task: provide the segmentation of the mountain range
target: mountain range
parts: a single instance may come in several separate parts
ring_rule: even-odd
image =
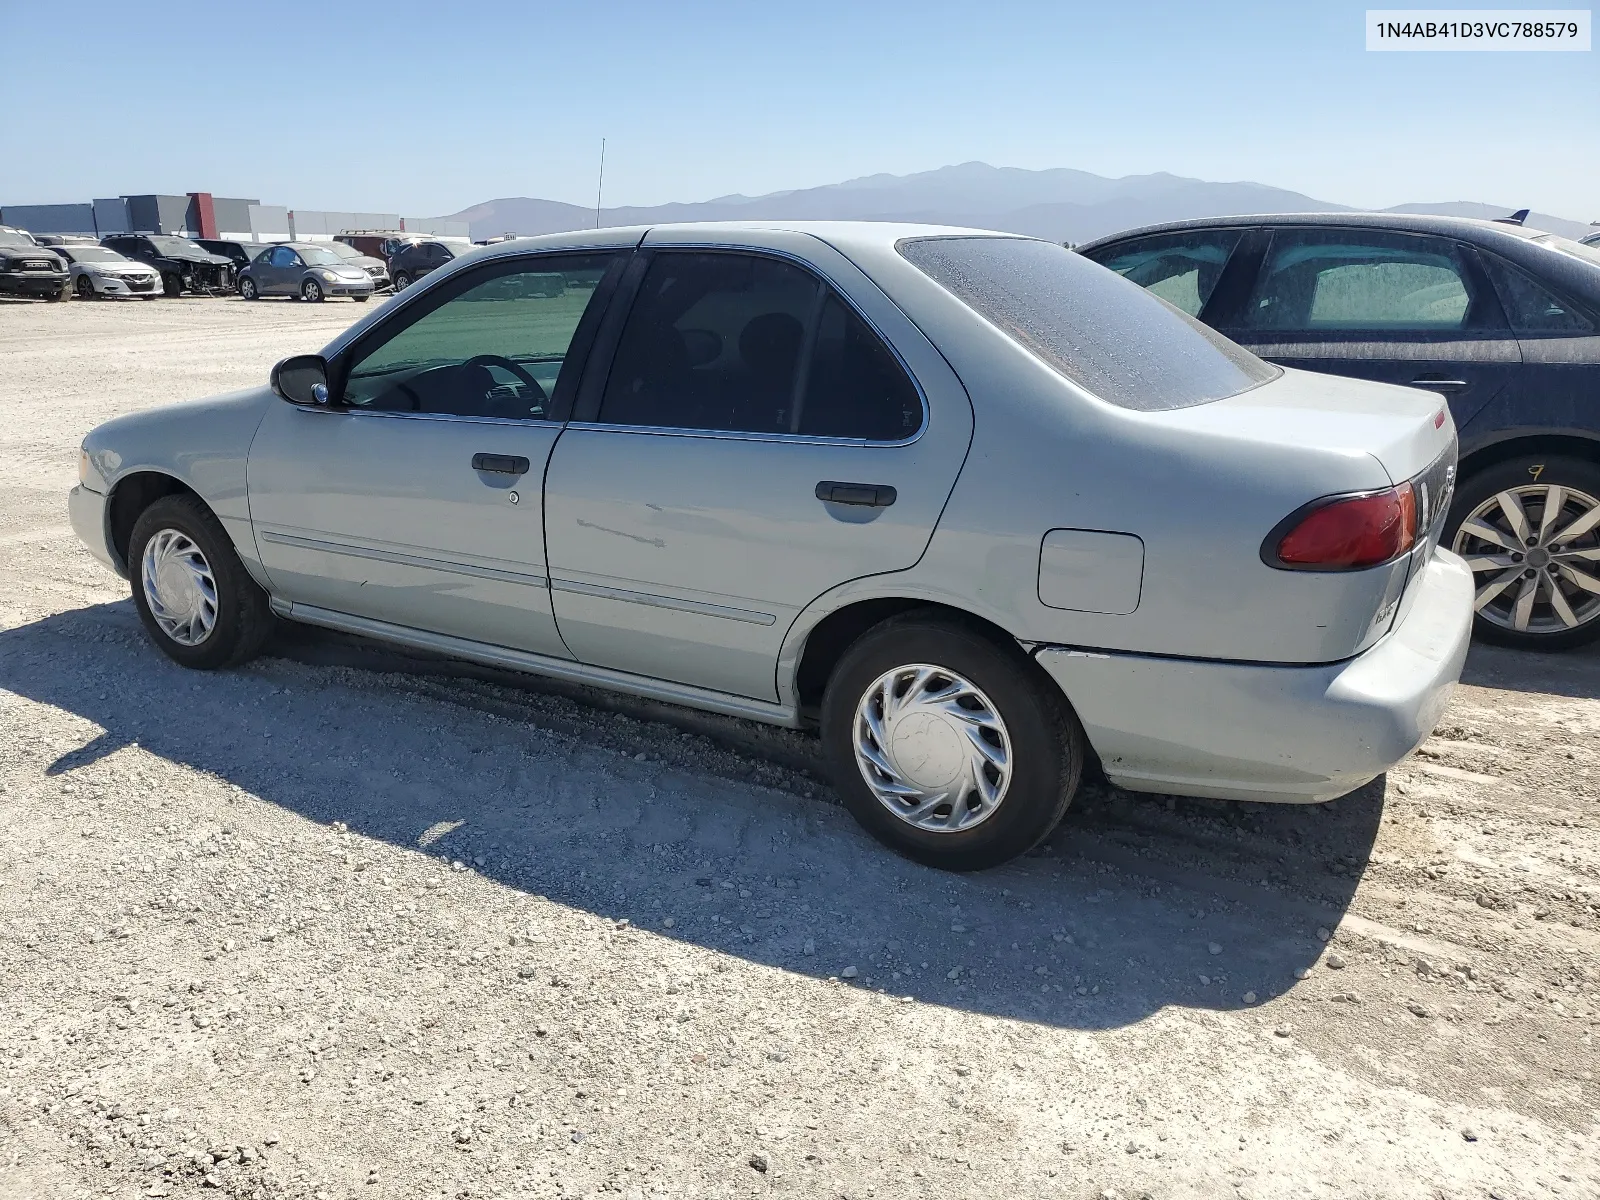
[[[876,220],[911,221],[985,228],[1077,243],[1126,228],[1162,221],[1235,214],[1354,210],[1292,191],[1252,182],[1214,182],[1161,173],[1110,178],[1069,168],[1033,171],[971,162],[903,176],[879,174],[819,187],[753,196],[728,195],[701,202],[600,209],[599,223],[608,226],[731,220]],[[543,199],[515,197],[485,201],[439,220],[467,221],[474,239],[506,234],[535,235],[596,226],[596,209]],[[1477,217],[1501,217],[1519,206],[1460,201],[1400,205],[1385,211],[1433,213]],[[1594,231],[1581,222],[1535,212],[1526,223],[1543,230],[1575,237]]]

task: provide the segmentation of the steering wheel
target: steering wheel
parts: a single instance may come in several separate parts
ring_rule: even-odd
[[[549,398],[539,383],[519,364],[502,356],[490,354],[481,354],[473,357],[463,364],[461,370],[465,373],[476,367],[494,366],[503,369],[517,378],[540,408],[548,410]],[[525,417],[529,415],[526,411],[517,415]]]

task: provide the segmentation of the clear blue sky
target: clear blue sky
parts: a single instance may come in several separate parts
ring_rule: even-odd
[[[1465,199],[1524,205],[1585,221],[1600,219],[1600,57],[1592,53],[1366,53],[1362,4],[1312,0],[1294,3],[1013,0],[654,2],[467,0],[419,5],[348,0],[120,4],[50,0],[0,0],[0,111],[6,115],[0,203],[64,202],[127,193],[202,190],[300,207],[444,214],[492,197],[530,195],[592,205],[599,138],[607,137],[606,203],[644,204],[811,186],[877,172],[907,173],[975,159],[1024,168],[1069,166],[1108,175],[1165,171],[1215,180],[1251,179],[1358,206]]]

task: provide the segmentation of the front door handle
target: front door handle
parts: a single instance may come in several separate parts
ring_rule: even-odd
[[[527,473],[530,469],[530,461],[525,457],[486,453],[478,453],[473,456],[472,467],[478,471],[519,476]]]
[[[1412,385],[1432,390],[1447,391],[1458,391],[1469,387],[1469,381],[1427,375],[1423,375],[1412,380]]]
[[[821,481],[816,485],[815,494],[818,499],[827,502],[870,507],[886,507],[894,504],[897,498],[897,491],[893,486],[883,485],[828,481]]]

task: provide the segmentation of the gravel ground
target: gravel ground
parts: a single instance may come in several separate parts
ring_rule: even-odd
[[[1600,1196],[1596,1031],[1600,962],[1600,652],[1545,658],[1479,649],[1440,731],[1386,779],[1328,806],[1275,809],[1089,789],[1045,848],[1003,870],[960,878],[906,864],[869,842],[831,798],[810,739],[287,629],[264,659],[228,674],[184,673],[146,644],[125,591],[74,540],[63,510],[82,433],[114,414],[257,382],[277,356],[316,348],[366,307],[220,300],[0,305],[0,958],[0,1197],[533,1197],[620,1196],[1493,1197]]]

